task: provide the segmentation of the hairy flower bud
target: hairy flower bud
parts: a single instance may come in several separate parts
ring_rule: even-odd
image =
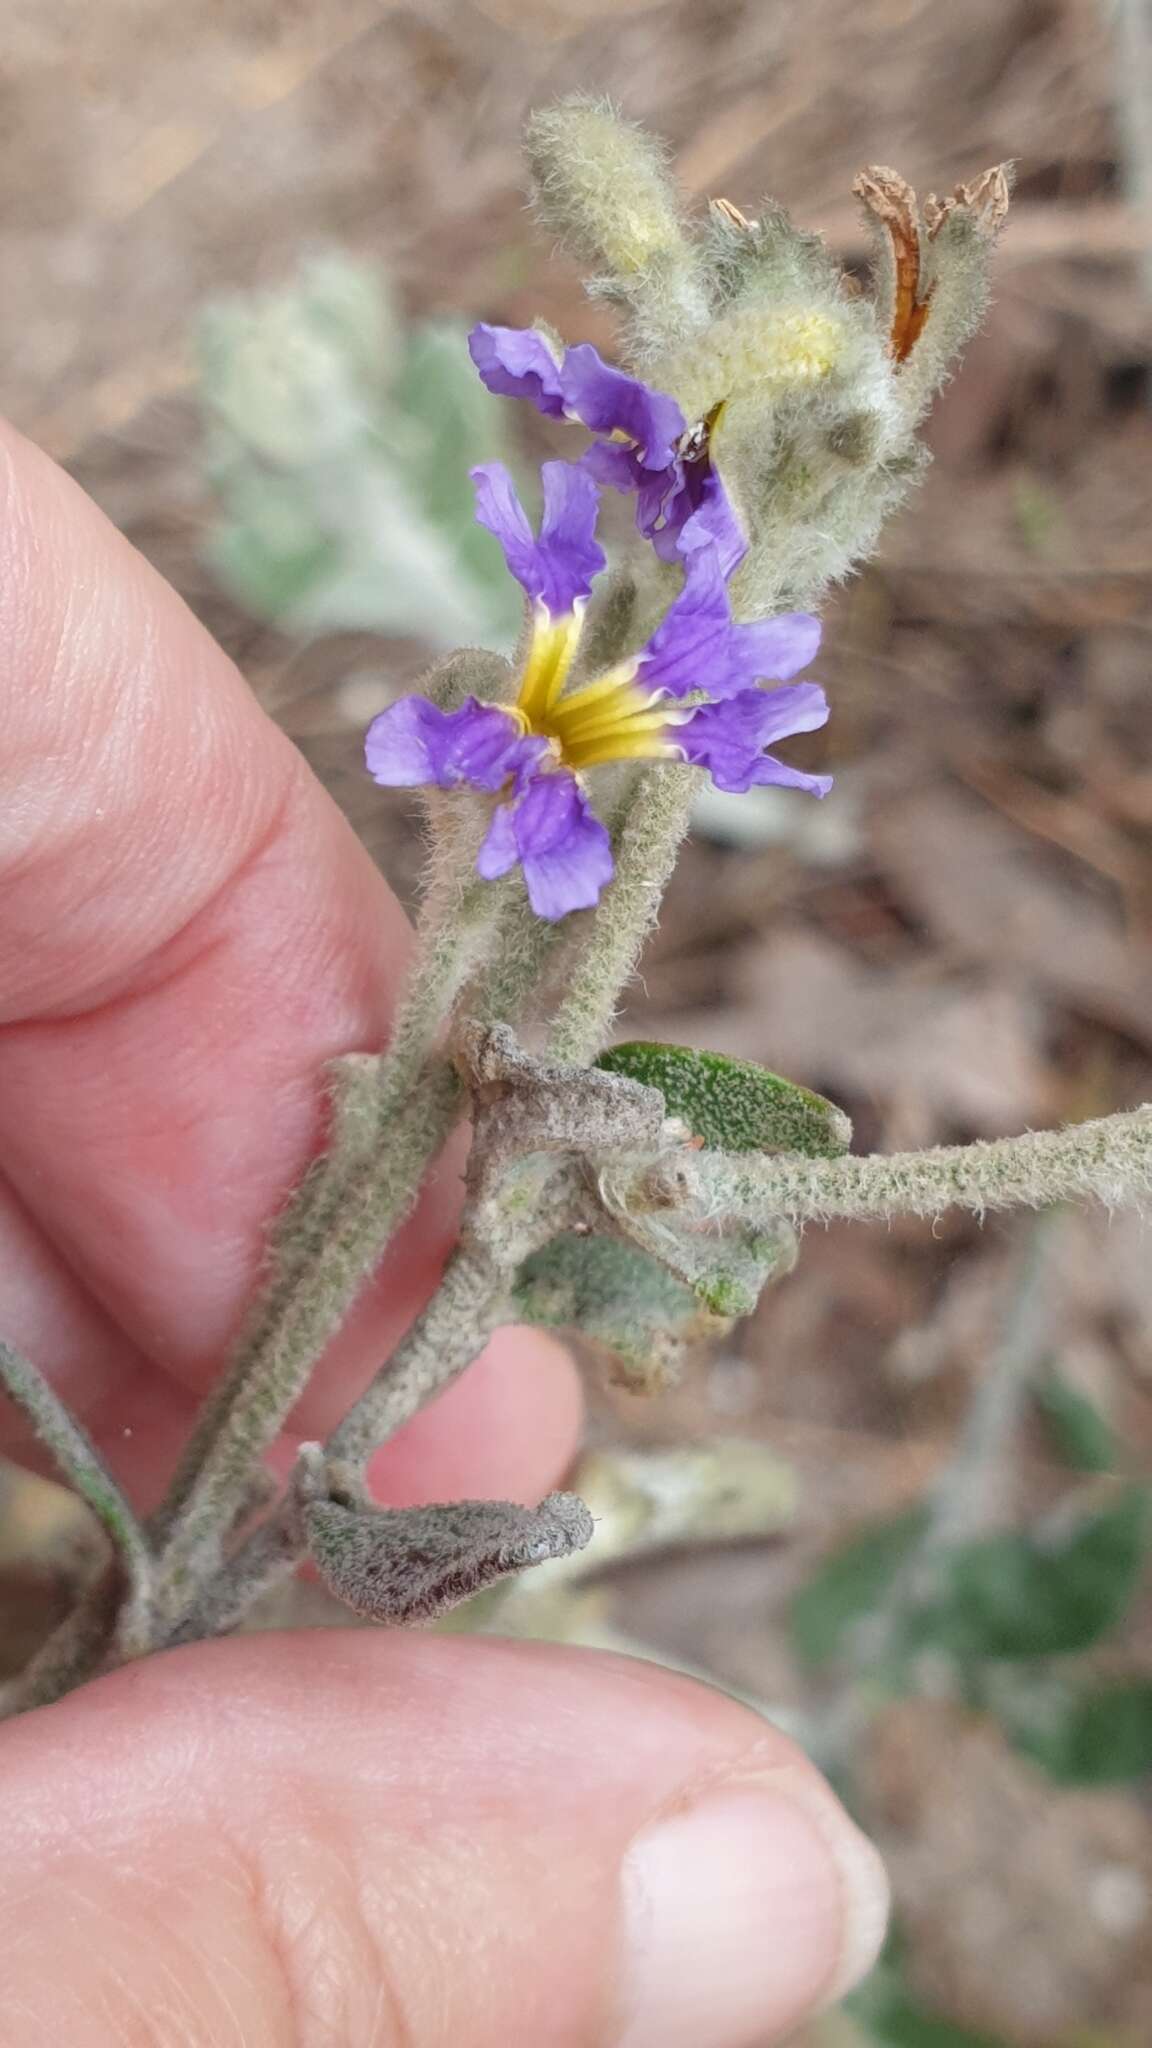
[[[622,118],[608,100],[576,94],[532,115],[524,140],[535,202],[540,221],[595,270],[587,289],[633,311],[635,356],[687,334],[706,317],[707,304],[699,277],[696,251],[685,234],[680,205],[666,167],[666,151],[655,139]]]

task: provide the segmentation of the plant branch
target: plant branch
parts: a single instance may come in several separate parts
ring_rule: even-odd
[[[583,945],[572,964],[566,995],[551,1026],[547,1043],[548,1056],[555,1061],[584,1066],[594,1059],[608,1037],[621,995],[655,919],[686,830],[698,780],[697,770],[664,764],[644,774],[621,832],[616,853],[616,871],[589,926]]]
[[[7,1343],[0,1339],[0,1386],[31,1426],[40,1442],[49,1450],[62,1475],[90,1508],[110,1538],[132,1602],[147,1599],[154,1564],[144,1528],[87,1434],[37,1367]]]
[[[225,1376],[203,1411],[160,1517],[167,1536],[160,1559],[159,1618],[173,1620],[220,1558],[222,1542],[259,1460],[270,1446],[367,1276],[414,1199],[425,1168],[451,1129],[462,1091],[448,1062],[429,1066],[433,1048],[447,1027],[457,998],[485,952],[491,952],[510,903],[509,892],[482,883],[474,872],[476,849],[486,821],[481,805],[455,811],[432,803],[432,864],[419,922],[415,965],[394,1020],[390,1046],[378,1060],[352,1059],[338,1063],[334,1082],[332,1128],[327,1152],[305,1180],[273,1234],[271,1278]]]
[[[262,1317],[254,1334],[242,1348],[186,1454],[180,1504],[159,1561],[161,1622],[194,1601],[200,1581],[219,1558],[221,1541],[251,1483],[254,1466],[275,1441],[321,1355],[414,1198],[429,1160],[442,1144],[459,1109],[462,1090],[454,1070],[444,1063],[431,1070],[406,1108],[391,1118],[386,1148],[372,1161],[357,1144],[344,1170],[336,1158],[329,1169],[331,1187],[320,1184],[325,1209],[321,1226],[313,1225],[305,1206],[298,1220],[309,1241],[307,1257],[288,1256],[289,1286],[275,1289],[275,1313]]]
[[[366,1390],[330,1436],[324,1450],[329,1461],[361,1467],[366,1459],[473,1362],[508,1308],[507,1276],[487,1249],[463,1241],[451,1255],[435,1296],[392,1358],[381,1367]]]
[[[474,1360],[508,1310],[507,1279],[486,1250],[461,1243],[451,1257],[436,1293],[393,1356],[381,1366],[368,1388],[330,1436],[318,1457],[353,1492],[360,1490],[365,1460],[426,1404],[447,1388]],[[306,1550],[297,1494],[293,1487],[275,1510],[242,1544],[187,1617],[167,1638],[169,1642],[197,1640],[235,1628],[253,1603],[291,1575]]]
[[[676,1210],[683,1219],[705,1224],[758,1223],[780,1215],[795,1221],[934,1216],[955,1205],[980,1213],[995,1209],[1048,1206],[1066,1200],[1096,1199],[1109,1208],[1139,1202],[1152,1195],[1152,1106],[1051,1131],[1031,1132],[1017,1137],[903,1154],[812,1159],[796,1154],[774,1156],[681,1150],[658,1157],[605,1158],[597,1172],[600,1195],[610,1213],[624,1217]]]

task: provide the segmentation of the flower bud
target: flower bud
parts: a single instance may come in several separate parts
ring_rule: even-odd
[[[576,94],[534,114],[526,130],[526,151],[538,217],[579,259],[596,267],[586,286],[592,295],[609,298],[632,312],[636,358],[689,331],[706,316],[706,303],[699,280],[696,253],[685,235],[680,205],[666,167],[666,152],[655,139],[621,117],[609,101]]]

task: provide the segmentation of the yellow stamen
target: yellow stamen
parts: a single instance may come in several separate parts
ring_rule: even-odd
[[[626,662],[606,671],[602,675],[572,691],[563,701],[563,711],[566,719],[579,718],[605,703],[621,697],[621,693],[629,693],[633,699],[643,698],[647,701],[644,691],[635,688],[636,662]]]
[[[548,714],[563,690],[577,649],[582,628],[581,609],[553,618],[543,606],[537,606],[532,637],[516,705],[530,731],[545,732]]]
[[[547,739],[560,763],[575,772],[616,760],[677,758],[677,750],[667,731],[686,715],[664,704],[637,679],[637,664],[633,661],[623,663],[564,695],[564,686],[574,660],[582,622],[578,613],[555,621],[540,607],[514,712],[525,731]]]

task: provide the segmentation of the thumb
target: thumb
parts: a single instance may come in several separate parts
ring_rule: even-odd
[[[6,1940],[4,2048],[67,2040],[70,2048],[106,2048],[128,2041],[224,2048],[764,2048],[866,1969],[882,1936],[886,1892],[878,1861],[811,1767],[783,1736],[728,1699],[647,1665],[543,1646],[340,1630],[197,1645],[126,1670],[9,1727],[0,1746],[0,1805],[7,1827],[0,1904]]]

